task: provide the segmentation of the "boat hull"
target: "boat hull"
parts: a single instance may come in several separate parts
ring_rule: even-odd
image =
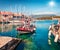
[[[25,34],[31,34],[35,33],[35,30],[31,31],[33,32],[25,31],[18,31],[18,34],[22,34],[20,35]]]

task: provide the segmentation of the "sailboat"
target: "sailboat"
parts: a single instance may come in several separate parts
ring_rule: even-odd
[[[30,19],[28,15],[28,17],[24,15],[20,16],[23,18],[21,18],[24,23],[24,24],[16,28],[17,31],[21,34],[32,33],[34,33],[36,29],[37,28],[33,25],[30,25]],[[22,13],[21,12],[21,14],[22,14]]]

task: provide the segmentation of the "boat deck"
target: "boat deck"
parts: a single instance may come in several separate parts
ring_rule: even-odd
[[[13,39],[10,37],[0,37],[0,48],[10,41]]]
[[[0,50],[14,50],[17,45],[21,42],[21,39],[19,39],[8,37],[0,37]]]

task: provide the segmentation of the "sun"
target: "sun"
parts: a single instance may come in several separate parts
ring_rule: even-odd
[[[55,2],[51,1],[50,3],[49,1],[49,5],[52,7],[55,6]]]

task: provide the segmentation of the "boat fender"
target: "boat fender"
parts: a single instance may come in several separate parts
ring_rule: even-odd
[[[33,29],[36,30],[36,28]]]
[[[49,30],[53,29],[52,28],[51,24],[49,27]]]
[[[50,38],[52,31],[50,30],[48,34],[48,38]]]
[[[49,38],[48,43],[50,46],[51,44],[51,40]]]
[[[56,34],[54,41],[55,42],[59,41],[58,40],[58,34]]]
[[[50,39],[52,38],[50,38],[52,31],[50,30],[48,34],[48,44],[51,45],[51,40]]]

